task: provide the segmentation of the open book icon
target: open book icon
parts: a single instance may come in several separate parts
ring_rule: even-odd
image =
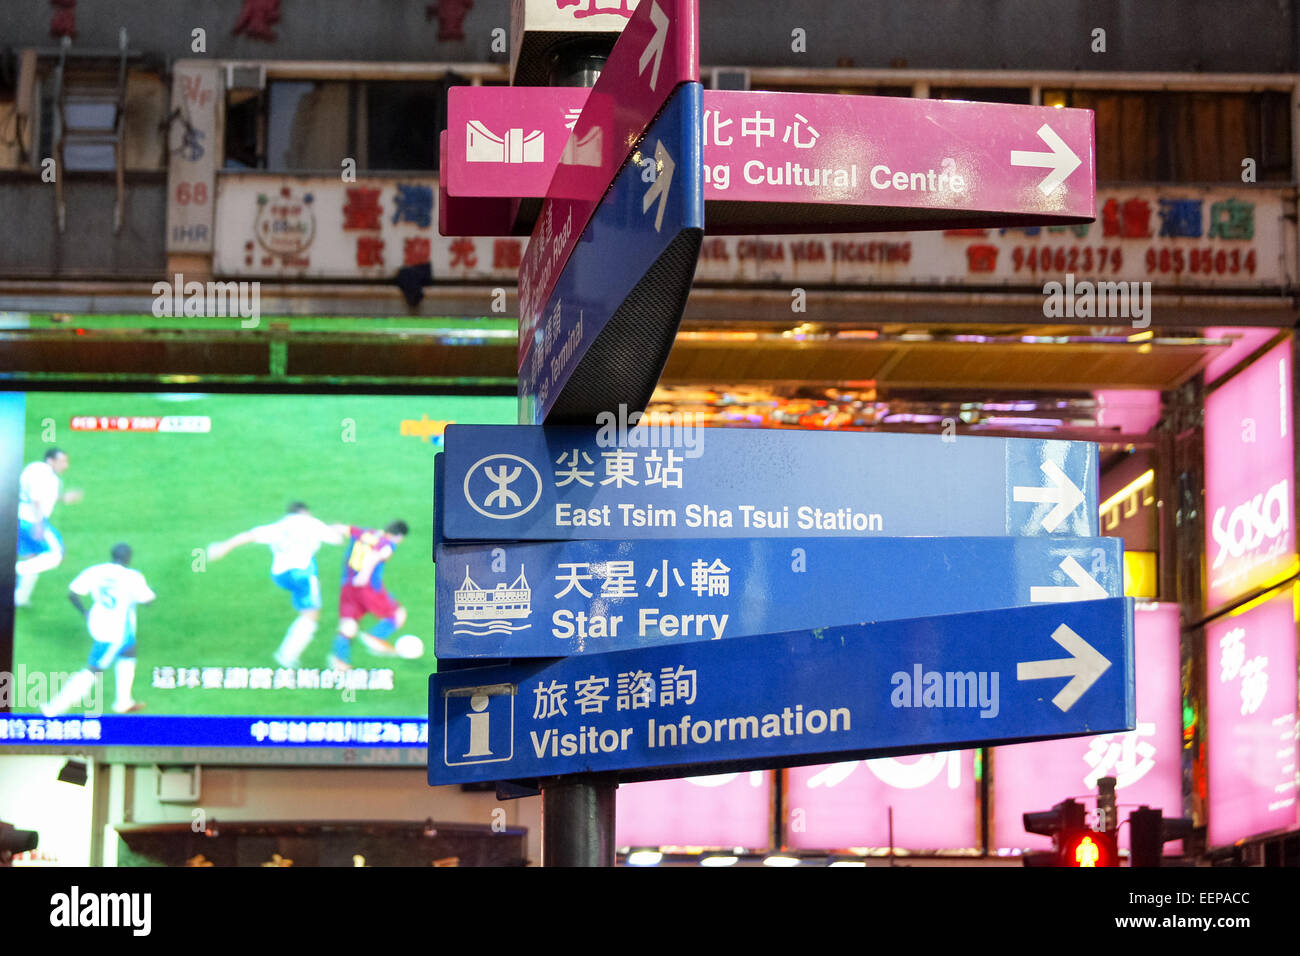
[[[527,163],[542,163],[544,159],[544,133],[539,129],[526,134],[521,128],[510,129],[500,137],[479,121],[473,120],[467,123],[466,162],[526,164]]]

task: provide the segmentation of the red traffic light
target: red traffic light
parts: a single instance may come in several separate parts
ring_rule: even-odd
[[[1116,841],[1114,836],[1101,831],[1085,830],[1074,830],[1063,833],[1058,844],[1058,865],[1063,867],[1090,868],[1115,867],[1119,865]]]
[[[1080,868],[1117,867],[1120,863],[1115,835],[1087,828],[1085,807],[1076,800],[1064,800],[1048,811],[1030,812],[1023,815],[1024,826],[1028,832],[1053,837],[1053,849],[1051,853],[1027,854],[1024,861],[1026,866],[1050,866]]]

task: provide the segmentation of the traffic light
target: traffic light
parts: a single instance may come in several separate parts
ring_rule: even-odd
[[[1066,833],[1060,851],[1060,861],[1057,865],[1065,867],[1088,868],[1114,867],[1118,865],[1118,854],[1116,840],[1113,834],[1109,834],[1101,831],[1084,830]]]
[[[1143,806],[1129,815],[1131,852],[1130,863],[1131,867],[1160,867],[1165,842],[1184,839],[1192,834],[1193,822],[1190,818],[1163,818],[1163,810]]]
[[[1076,800],[1065,800],[1055,805],[1051,810],[1025,813],[1023,819],[1026,832],[1053,837],[1052,853],[1026,854],[1024,860],[1025,866],[1049,866],[1079,868],[1113,867],[1118,865],[1118,854],[1114,835],[1088,828],[1084,806]]]

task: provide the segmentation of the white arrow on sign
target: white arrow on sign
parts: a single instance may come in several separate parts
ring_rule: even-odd
[[[672,179],[675,169],[675,162],[662,142],[658,141],[655,148],[655,157],[656,177],[643,199],[643,214],[648,211],[658,198],[659,201],[655,222],[656,232],[660,232]]]
[[[1055,487],[1015,486],[1013,490],[1013,497],[1016,502],[1052,503],[1056,505],[1042,521],[1042,528],[1049,533],[1055,530],[1086,497],[1055,462],[1049,460],[1042,463],[1041,468]]]
[[[650,90],[655,93],[661,63],[666,44],[669,25],[669,18],[663,11],[656,0],[651,7],[650,18],[655,28],[655,32],[642,54],[638,64],[638,76],[643,75],[646,67],[652,58],[654,63],[650,80]]]
[[[1063,622],[1050,636],[1072,656],[1059,659],[1018,663],[1017,679],[1021,681],[1065,677],[1071,678],[1051,701],[1062,711],[1067,712],[1110,666],[1111,662]]]
[[[1048,196],[1083,162],[1048,124],[1043,124],[1036,133],[1050,148],[1051,152],[1037,152],[1021,150],[1012,150],[1010,156],[1011,165],[1048,168],[1052,170],[1038,187],[1044,196]]]
[[[1073,556],[1067,556],[1059,565],[1066,575],[1075,582],[1075,586],[1030,586],[1030,602],[1066,602],[1070,601],[1104,599],[1110,597],[1106,591],[1076,560]]]

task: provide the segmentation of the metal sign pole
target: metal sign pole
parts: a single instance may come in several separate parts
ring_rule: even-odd
[[[611,867],[615,865],[614,833],[617,783],[597,776],[577,775],[544,782],[541,787],[542,811],[541,815],[542,867]],[[561,47],[552,54],[547,86],[594,86],[618,34],[595,34]],[[520,423],[530,422],[521,398]],[[594,422],[600,409],[590,408],[590,419]]]
[[[595,774],[556,778],[542,783],[542,865],[548,867],[611,867],[615,865],[614,832],[617,782]]]

